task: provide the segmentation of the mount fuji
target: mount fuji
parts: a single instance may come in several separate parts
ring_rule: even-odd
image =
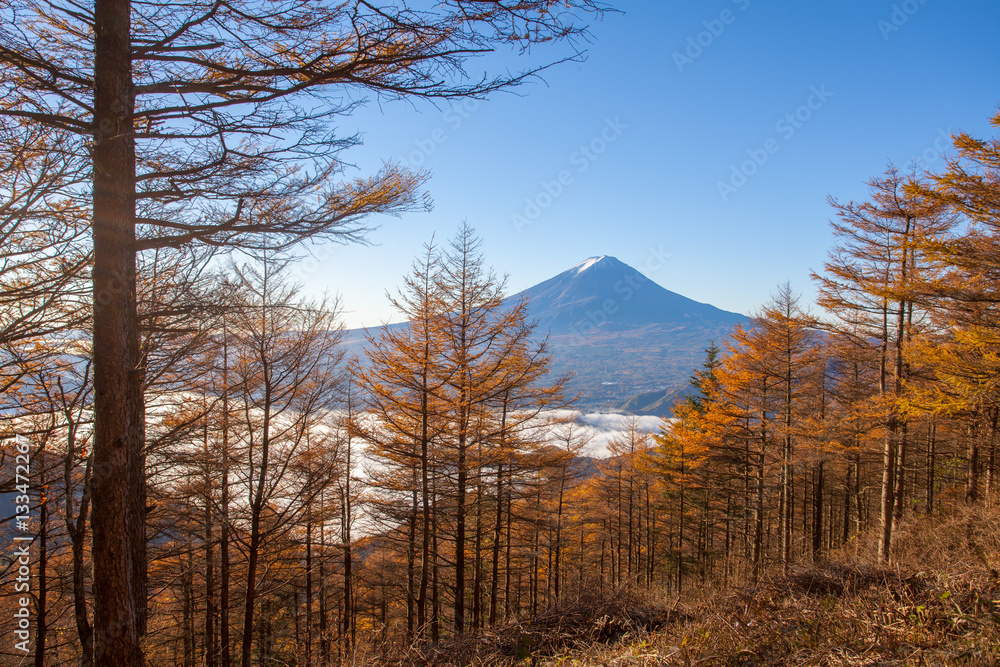
[[[510,298],[527,297],[531,314],[540,329],[555,334],[586,334],[592,332],[623,330],[655,324],[668,325],[730,325],[747,320],[743,315],[722,310],[711,305],[698,302],[663,288],[635,269],[611,256],[591,257],[580,264]]]
[[[660,286],[634,268],[609,255],[590,258],[568,270],[510,297],[527,299],[530,316],[536,323],[538,336],[548,335],[553,357],[553,372],[557,374],[572,372],[571,390],[580,394],[579,407],[597,409],[620,408],[646,414],[668,414],[672,397],[686,389],[691,372],[703,362],[705,349],[714,341],[721,345],[737,323],[748,323],[748,317],[690,299]]]
[[[703,364],[706,349],[713,341],[721,346],[737,323],[749,323],[748,317],[693,300],[663,288],[632,267],[608,255],[593,258],[508,298],[508,304],[525,297],[530,319],[536,322],[536,337],[548,337],[554,375],[572,374],[569,395],[580,395],[575,407],[585,411],[618,410],[650,415],[668,416],[674,399],[689,388],[688,381],[694,369]],[[345,345],[349,354],[357,354],[364,364],[365,329],[345,331]],[[392,328],[408,326],[403,323],[387,325]]]

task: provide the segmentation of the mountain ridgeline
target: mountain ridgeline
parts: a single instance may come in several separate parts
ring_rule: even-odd
[[[714,341],[720,345],[727,339],[735,324],[749,322],[748,317],[699,302],[663,288],[634,268],[610,256],[592,257],[576,266],[508,298],[511,303],[523,297],[528,299],[530,319],[537,323],[536,336],[549,336],[553,375],[573,374],[568,390],[579,397],[576,406],[583,410],[621,410],[637,414],[668,416],[674,401],[689,389],[688,381],[694,369],[702,365],[706,348]],[[364,362],[365,329],[346,331],[345,345]]]
[[[593,257],[566,271],[509,298],[528,298],[530,317],[537,322],[538,336],[549,335],[554,374],[573,373],[571,391],[580,394],[579,407],[586,409],[618,408],[641,414],[667,415],[675,397],[685,390],[692,371],[702,363],[705,350],[713,340],[720,344],[727,338],[735,324],[749,321],[746,316],[692,300],[662,287],[632,267],[610,256]]]

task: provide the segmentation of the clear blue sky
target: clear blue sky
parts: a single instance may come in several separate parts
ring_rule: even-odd
[[[749,312],[766,300],[777,284],[788,280],[812,302],[811,270],[820,270],[830,245],[828,194],[841,199],[864,199],[865,180],[882,172],[890,160],[902,167],[920,155],[931,170],[944,165],[937,155],[949,130],[989,136],[989,120],[1000,104],[1000,3],[995,0],[845,0],[834,3],[750,0],[713,0],[694,3],[628,0],[615,4],[625,12],[592,23],[587,61],[554,67],[543,78],[477,104],[371,103],[340,123],[344,133],[359,131],[365,144],[342,155],[356,167],[347,174],[371,173],[386,158],[418,165],[433,172],[427,187],[435,203],[433,212],[373,220],[372,245],[318,248],[319,261],[304,265],[297,274],[313,294],[325,290],[342,297],[348,328],[396,320],[385,299],[432,233],[446,241],[464,219],[482,235],[488,263],[509,276],[508,292],[517,292],[595,255],[611,255],[639,269],[670,290],[732,311]],[[510,68],[540,63],[562,52],[538,47],[527,59],[503,57]]]

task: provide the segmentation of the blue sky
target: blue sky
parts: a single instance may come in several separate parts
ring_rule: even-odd
[[[586,62],[562,64],[516,90],[478,103],[372,102],[340,122],[342,132],[359,132],[364,144],[343,154],[353,176],[372,172],[386,159],[430,169],[429,191],[435,203],[433,212],[372,220],[371,247],[329,246],[315,249],[318,260],[301,264],[297,276],[312,293],[340,294],[348,328],[397,320],[385,299],[432,233],[442,242],[466,219],[481,234],[488,263],[509,276],[508,292],[517,292],[595,255],[612,255],[644,272],[665,288],[728,310],[749,313],[766,300],[777,284],[788,280],[810,303],[814,295],[809,272],[821,269],[830,245],[828,194],[844,200],[866,198],[865,180],[880,174],[890,160],[902,167],[918,156],[931,169],[944,167],[939,155],[949,131],[990,136],[989,120],[1000,104],[1000,4],[994,0],[844,0],[835,3],[716,0],[682,3],[645,0],[615,2],[623,12],[592,23]],[[494,58],[512,69],[539,64],[564,52],[540,47],[527,56]]]

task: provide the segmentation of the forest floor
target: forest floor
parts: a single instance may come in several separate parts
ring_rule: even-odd
[[[755,584],[732,585],[713,591],[692,591],[679,598],[666,599],[647,592],[622,592],[603,598],[577,601],[550,612],[485,633],[430,647],[412,647],[404,654],[372,661],[384,665],[581,667],[724,666],[917,666],[1000,666],[1000,513],[964,509],[945,519],[920,519],[907,522],[898,533],[892,565],[880,566],[866,547],[830,555],[822,564],[796,565],[786,574],[768,576]]]

